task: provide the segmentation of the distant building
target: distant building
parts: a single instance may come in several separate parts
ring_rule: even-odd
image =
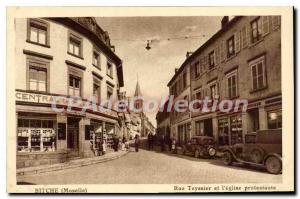
[[[170,114],[167,110],[168,105],[169,101],[168,99],[161,108],[162,110],[163,111],[159,111],[156,115],[157,129],[157,136],[160,137],[164,136],[167,139],[165,140],[169,140],[170,137],[171,139],[171,131],[170,126],[171,128],[170,121]]]
[[[136,134],[142,137],[146,137],[149,133],[155,134],[155,128],[153,124],[151,123],[149,119],[143,111],[138,112],[128,109],[129,110],[125,113],[127,130],[127,135],[126,135],[129,139],[133,139]],[[127,97],[128,103],[134,98],[142,97],[141,87],[140,89],[139,81],[137,81],[135,90],[133,98]],[[134,105],[135,109],[140,110],[138,109],[142,110],[144,101],[142,100],[144,99],[136,99]]]

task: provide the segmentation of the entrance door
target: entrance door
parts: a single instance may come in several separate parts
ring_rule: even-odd
[[[68,156],[72,157],[73,156],[77,156],[79,155],[78,151],[79,147],[79,124],[80,118],[73,118],[69,117],[67,123],[67,142]]]

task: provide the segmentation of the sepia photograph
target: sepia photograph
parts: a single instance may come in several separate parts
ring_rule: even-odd
[[[7,71],[7,191],[11,193],[166,193],[229,192],[271,192],[294,191],[294,167],[293,34],[293,7],[287,7],[209,7],[140,7],[136,8],[130,7],[7,7],[7,16]]]

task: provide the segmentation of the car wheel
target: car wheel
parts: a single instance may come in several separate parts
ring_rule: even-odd
[[[271,156],[269,157],[268,157],[265,163],[265,166],[268,172],[272,174],[279,174],[282,170],[282,162],[281,158],[275,156]]]
[[[210,157],[212,157],[216,155],[216,149],[212,147],[208,149],[208,153]]]
[[[199,158],[200,155],[199,150],[196,150],[194,156],[195,158]]]
[[[231,165],[233,161],[233,159],[232,155],[229,151],[225,151],[222,157],[223,161],[224,164],[227,165]]]

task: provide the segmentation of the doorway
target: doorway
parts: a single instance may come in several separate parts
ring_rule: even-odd
[[[68,156],[71,157],[75,157],[79,155],[79,123],[81,119],[81,118],[72,117],[68,117],[67,122],[67,144]]]

